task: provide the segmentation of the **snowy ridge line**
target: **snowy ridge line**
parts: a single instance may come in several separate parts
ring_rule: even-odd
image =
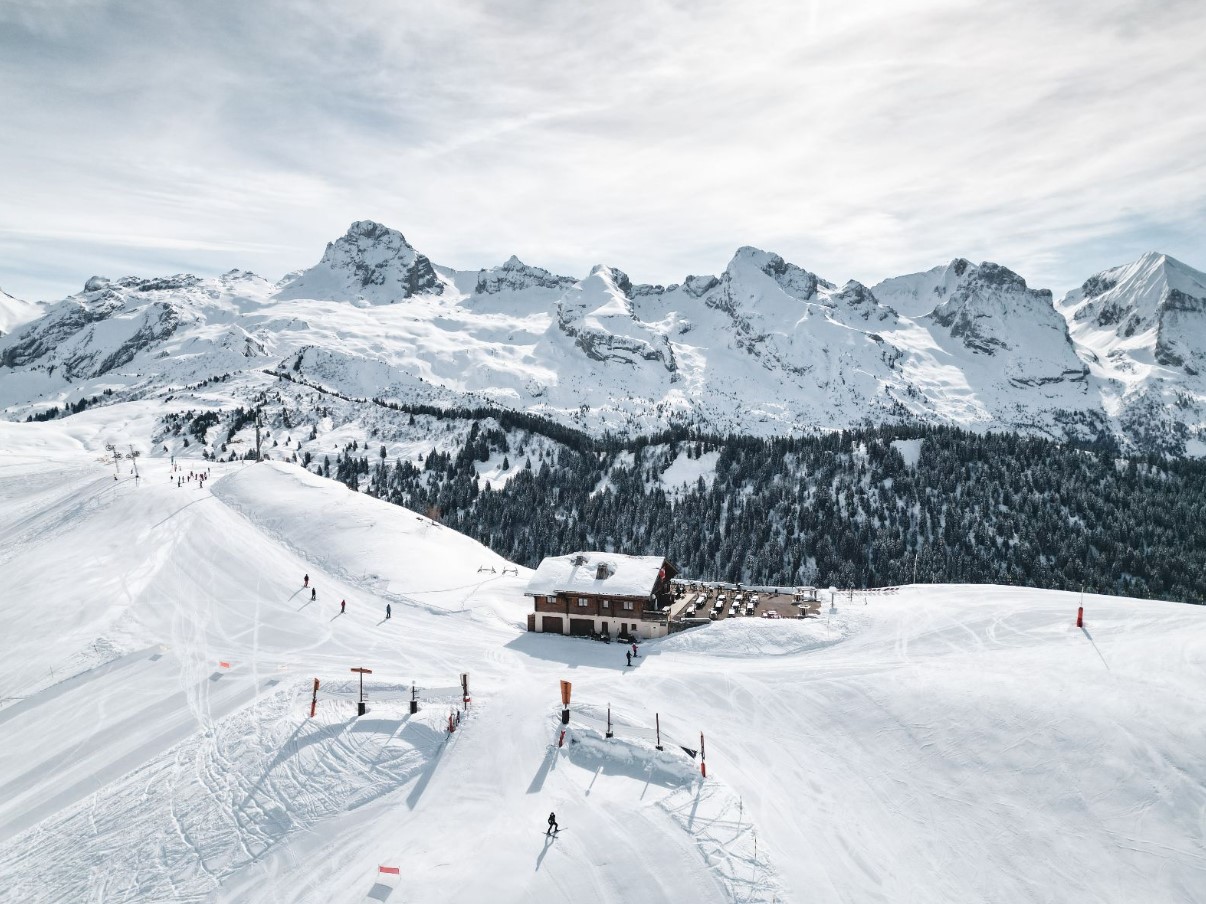
[[[974,431],[1007,429],[1072,441],[1110,438],[1142,451],[1206,456],[1204,308],[1206,275],[1160,253],[1096,274],[1058,303],[1000,264],[957,259],[928,271],[889,278],[871,288],[851,279],[840,286],[760,248],[740,247],[722,272],[666,286],[637,285],[615,268],[598,266],[583,278],[557,277],[516,260],[498,268],[463,271],[433,265],[397,232],[379,223],[357,222],[315,265],[276,283],[251,275],[91,278],[79,293],[24,313],[13,332],[0,337],[0,361],[23,378],[4,382],[0,406],[17,417],[51,414],[102,394],[100,404],[160,399],[222,407],[249,401],[268,381],[305,387],[307,394],[363,409],[389,396],[407,406],[437,403],[451,414],[492,408],[513,426],[530,416],[560,429],[532,428],[563,441],[570,435],[648,435],[669,425],[714,434],[780,435],[884,424],[950,424]]]
[[[715,778],[703,779],[690,759],[663,732],[663,752],[654,748],[652,739],[606,738],[603,731],[571,716],[566,756],[592,767],[602,761],[647,778],[655,778],[678,787],[655,804],[688,836],[711,874],[734,904],[782,904],[787,901],[781,881],[764,843],[760,847],[755,824],[746,815],[742,801],[732,790]],[[596,706],[587,717],[594,722]],[[627,728],[639,730],[640,726],[624,723]]]

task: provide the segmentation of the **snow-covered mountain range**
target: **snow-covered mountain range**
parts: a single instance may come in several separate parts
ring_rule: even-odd
[[[670,286],[634,284],[622,270],[599,265],[583,278],[560,276],[513,258],[491,269],[460,271],[433,263],[393,229],[368,221],[354,223],[312,267],[274,282],[238,269],[217,277],[91,278],[81,292],[41,309],[41,315],[0,336],[0,404],[10,420],[108,391],[107,399],[171,397],[220,375],[229,400],[246,399],[276,369],[350,396],[447,405],[493,405],[536,413],[594,432],[649,432],[672,424],[763,435],[891,422],[930,422],[1085,439],[1109,433],[1127,447],[1194,455],[1206,453],[1206,275],[1161,254],[1095,275],[1058,302],[1001,265],[963,260],[868,287],[851,280],[840,286],[764,250],[741,247],[719,275],[690,276]]]

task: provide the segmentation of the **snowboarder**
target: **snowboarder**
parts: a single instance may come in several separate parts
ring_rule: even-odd
[[[391,605],[387,603],[386,610],[386,619],[390,619],[392,614]]]
[[[303,587],[308,587],[309,585],[309,577],[307,572],[304,577],[303,583]]]
[[[311,598],[311,602],[316,600],[316,588],[311,588],[312,592]]]
[[[632,657],[639,657],[637,645],[634,641],[632,644]]]
[[[341,614],[344,614],[346,610],[346,600],[341,600]]]
[[[631,651],[626,651],[627,666],[631,667],[632,659],[632,655]]]
[[[550,812],[548,819],[548,829],[545,835],[549,835],[559,831],[559,826],[556,820],[554,812]]]

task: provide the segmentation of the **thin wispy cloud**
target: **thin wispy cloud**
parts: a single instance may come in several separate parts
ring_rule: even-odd
[[[94,271],[251,268],[273,277],[311,263],[352,219],[375,218],[398,228],[436,261],[459,267],[489,266],[511,254],[571,275],[605,260],[642,281],[672,282],[688,273],[717,272],[740,243],[767,247],[832,279],[874,280],[963,256],[1007,263],[1036,284],[1060,289],[1155,246],[1205,267],[1206,187],[1200,149],[1206,145],[1206,60],[1197,44],[1206,27],[1206,6],[1193,2],[969,2],[965,0],[782,3],[632,2],[577,4],[234,2],[144,4],[59,0],[0,4],[0,179],[0,287],[27,297],[62,296]]]

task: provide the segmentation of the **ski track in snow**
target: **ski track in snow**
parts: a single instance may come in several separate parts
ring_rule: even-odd
[[[1077,595],[1000,587],[915,587],[864,601],[857,595],[803,622],[725,621],[645,644],[630,669],[616,646],[522,632],[526,574],[483,576],[477,568],[502,560],[451,530],[283,465],[216,465],[208,489],[174,486],[164,461],[147,461],[139,484],[72,447],[26,450],[20,438],[54,432],[2,431],[11,453],[0,465],[0,539],[9,592],[0,605],[7,631],[0,675],[0,901],[405,901],[760,902],[783,901],[1206,902],[1206,719],[1200,691],[1206,669],[1206,609],[1165,603],[1086,596],[1087,631],[1073,627]],[[461,671],[470,673],[473,702],[454,735],[446,733]],[[561,750],[557,680],[574,681],[573,719]],[[370,666],[367,716],[353,717],[358,685],[349,667]],[[697,749],[700,731],[707,733],[708,779],[682,748]],[[566,829],[555,841],[542,838],[550,809]],[[311,679],[321,677],[317,718],[308,719]],[[416,717],[407,710],[413,681],[423,704]],[[299,591],[308,570],[319,599]],[[380,864],[400,866],[399,878],[377,874]],[[604,739],[608,704],[616,737]],[[659,716],[664,752],[654,750]]]

